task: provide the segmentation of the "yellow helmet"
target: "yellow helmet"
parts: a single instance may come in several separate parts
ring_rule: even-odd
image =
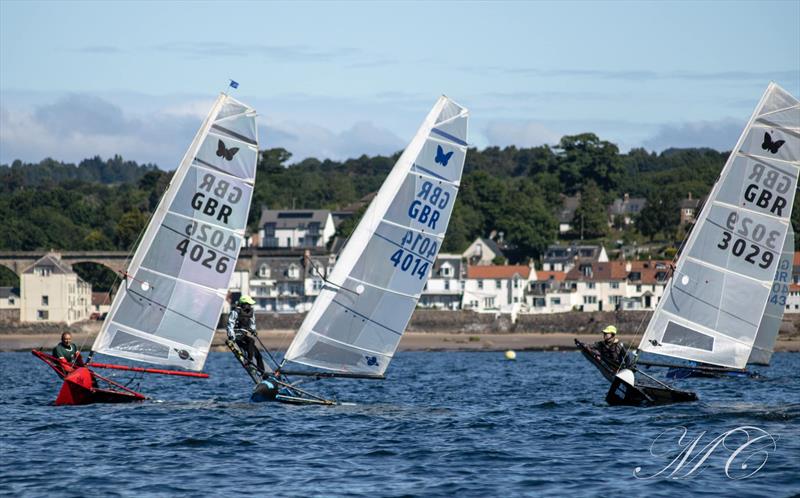
[[[246,295],[239,297],[238,303],[241,304],[245,304],[254,305],[255,301],[250,297]]]
[[[617,328],[613,325],[608,325],[602,330],[603,334],[617,334]]]

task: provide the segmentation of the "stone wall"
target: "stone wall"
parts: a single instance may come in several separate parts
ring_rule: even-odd
[[[20,311],[17,307],[17,309],[0,309],[0,323],[19,323],[20,317]]]

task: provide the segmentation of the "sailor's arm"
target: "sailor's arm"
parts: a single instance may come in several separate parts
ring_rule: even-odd
[[[235,335],[234,330],[238,317],[238,313],[236,309],[232,309],[229,314],[226,328],[227,336],[230,340],[235,340]]]

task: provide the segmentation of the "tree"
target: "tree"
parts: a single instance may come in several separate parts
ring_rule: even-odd
[[[606,209],[606,203],[603,194],[596,183],[589,181],[582,187],[580,205],[576,210],[572,221],[573,229],[580,235],[581,239],[586,238],[595,238],[604,236],[608,230],[608,223]]]

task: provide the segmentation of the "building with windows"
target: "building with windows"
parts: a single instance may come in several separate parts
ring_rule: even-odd
[[[259,223],[258,240],[261,248],[278,249],[301,248],[325,248],[329,241],[334,235],[336,230],[333,216],[329,210],[275,210],[263,209]]]
[[[576,264],[582,264],[595,262],[604,263],[609,261],[605,248],[602,246],[573,244],[566,246],[556,244],[548,246],[542,261],[542,268],[544,271],[567,272],[571,270]]]
[[[630,225],[645,207],[647,203],[646,198],[631,198],[626,192],[623,197],[615,199],[608,208],[609,222],[609,226],[613,226],[616,221],[620,221],[621,225],[626,226]]]
[[[81,279],[72,269],[69,265],[61,261],[59,254],[50,252],[38,260],[21,274],[20,283],[21,305],[20,318],[21,322],[56,322],[69,324],[89,318],[92,300],[92,292],[91,285]]]
[[[426,308],[456,310],[461,307],[464,281],[464,265],[461,255],[440,253],[435,262],[431,274],[418,302],[419,307]]]
[[[469,265],[467,268],[462,300],[462,308],[482,312],[517,313],[525,303],[525,293],[531,278],[536,276],[532,266],[522,265]]]
[[[490,238],[478,237],[460,256],[467,261],[469,265],[492,265],[494,260],[499,257],[504,258],[504,254],[496,241]]]

